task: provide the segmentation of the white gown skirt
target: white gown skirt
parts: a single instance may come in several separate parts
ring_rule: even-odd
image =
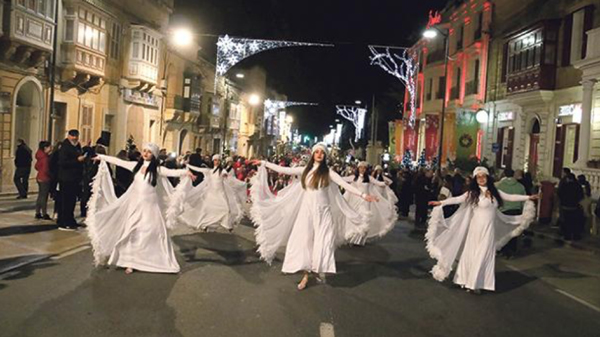
[[[301,206],[287,243],[285,256],[282,269],[282,273],[295,273],[299,271],[310,271],[316,273],[336,273],[335,258],[334,259],[335,245],[335,236],[333,220],[330,207],[327,203],[319,202],[320,193],[327,193],[324,191],[319,190],[317,191],[307,191]]]
[[[177,273],[181,270],[176,259],[170,238],[168,235],[165,222],[157,204],[139,198],[139,202],[132,202],[128,205],[127,216],[125,223],[124,235],[119,240],[111,254],[108,263],[116,266],[149,272],[168,273]]]
[[[491,291],[495,291],[495,257],[496,253],[495,244],[494,209],[488,209],[481,207],[477,207],[470,222],[469,227],[462,254],[459,261],[454,279],[454,283],[473,290],[482,289]]]

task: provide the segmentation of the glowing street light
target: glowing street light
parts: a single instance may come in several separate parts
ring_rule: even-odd
[[[427,38],[428,39],[432,39],[438,36],[438,31],[434,28],[429,28],[423,32],[423,37]]]
[[[243,79],[245,78],[245,75],[242,73],[237,73],[236,76],[236,78]]]
[[[184,28],[178,28],[173,31],[172,40],[173,38],[173,43],[178,46],[182,46],[182,47],[191,45],[193,40],[193,36],[192,32],[188,29]]]
[[[259,95],[255,94],[251,94],[253,95],[250,95],[249,100],[250,105],[255,106],[259,105],[261,103],[261,99]]]
[[[360,105],[362,104],[362,101],[358,100],[357,101],[356,99],[355,104]]]
[[[286,121],[288,124],[292,124],[293,122],[293,116],[289,115],[286,116]]]
[[[477,111],[476,116],[476,120],[480,123],[482,124],[487,122],[488,120],[488,113],[486,110],[482,109],[481,109]]]

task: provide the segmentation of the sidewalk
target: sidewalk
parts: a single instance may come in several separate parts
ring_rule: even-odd
[[[0,199],[0,274],[20,267],[24,265],[49,258],[89,244],[85,230],[70,232],[58,230],[54,221],[35,220],[33,210],[36,201],[28,199],[10,202],[4,199]]]

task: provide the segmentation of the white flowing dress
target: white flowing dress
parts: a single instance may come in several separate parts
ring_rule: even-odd
[[[245,205],[247,197],[246,183],[238,180],[233,173],[229,173],[225,170],[203,168],[187,165],[188,169],[203,173],[205,178],[201,185],[194,187],[191,181],[178,185],[168,212],[168,222],[182,224],[197,230],[214,230],[220,227],[230,231],[241,221],[245,213]],[[173,223],[169,227],[176,227]]]
[[[459,260],[454,279],[454,283],[471,290],[483,289],[491,291],[495,291],[495,258],[496,252],[513,237],[521,234],[524,229],[529,225],[535,215],[535,210],[528,196],[507,194],[499,191],[500,196],[504,201],[517,202],[526,202],[523,214],[519,216],[507,216],[502,214],[497,210],[498,202],[486,196],[487,188],[482,187],[479,201],[476,206],[467,204],[468,192],[460,196],[447,199],[441,202],[442,206],[461,204],[459,210],[450,218],[444,220],[441,207],[435,208],[429,223],[429,229],[426,237],[428,241],[427,248],[433,258],[437,259],[438,263],[432,271],[434,278],[441,281],[447,277],[455,259]]]
[[[139,170],[127,192],[117,199],[113,197],[112,186],[107,186],[107,162],[133,171],[138,162],[124,161],[114,157],[99,155],[102,161],[100,165],[99,172],[93,184],[94,195],[90,203],[90,214],[88,218],[88,231],[93,245],[96,264],[106,264],[143,271],[163,273],[178,273],[180,268],[175,256],[172,243],[168,233],[164,215],[164,198],[169,192],[170,185],[165,177],[180,177],[186,174],[187,170],[173,170],[162,167],[158,168],[157,186],[153,187],[150,183],[150,177],[145,178],[143,169]],[[148,168],[149,162],[144,162],[143,168]]]
[[[299,182],[292,184],[283,190],[283,194],[259,198],[256,189],[261,188],[265,191],[265,187],[258,177],[253,184],[253,194],[252,217],[257,226],[256,235],[261,257],[269,262],[273,259],[277,247],[281,244],[287,244],[282,269],[282,273],[295,273],[299,271],[308,271],[316,273],[336,273],[336,268],[334,254],[336,247],[342,242],[337,238],[342,237],[342,241],[357,236],[364,235],[366,227],[366,218],[355,212],[347,205],[341,196],[338,186],[342,187],[350,193],[360,196],[362,192],[344,181],[338,174],[330,170],[330,186],[317,189],[303,189]],[[260,169],[264,170],[264,166],[279,173],[296,176],[301,176],[305,168],[301,167],[292,168],[279,166],[268,162],[264,162]],[[316,163],[307,176],[305,181],[310,181],[318,168]],[[258,176],[264,176],[266,182],[266,171],[259,171]]]
[[[384,197],[380,192],[380,188],[388,188],[386,183],[374,179],[370,177],[368,182],[364,182],[364,176],[360,174],[356,180],[356,176],[353,175],[342,178],[347,182],[359,190],[361,193],[373,195],[379,199],[377,202],[369,202],[351,193],[345,193],[344,197],[351,207],[363,214],[367,214],[369,219],[369,226],[367,235],[363,237],[358,241],[351,243],[359,245],[364,245],[367,239],[374,238],[380,238],[384,236],[393,229],[397,221],[397,209],[395,203]]]

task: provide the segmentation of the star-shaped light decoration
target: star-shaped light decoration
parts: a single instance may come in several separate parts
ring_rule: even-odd
[[[278,40],[266,40],[231,37],[227,35],[218,37],[217,46],[217,61],[216,68],[215,89],[220,76],[222,76],[231,68],[244,59],[263,51],[280,48],[289,47],[301,47],[305,46],[320,47],[333,47],[332,44],[313,43]]]

